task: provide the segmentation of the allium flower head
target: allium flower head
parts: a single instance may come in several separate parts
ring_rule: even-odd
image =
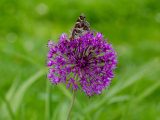
[[[81,21],[78,19],[74,29],[73,28],[72,36],[69,38],[66,33],[65,35],[64,33],[60,36],[58,44],[51,41],[48,42],[49,51],[48,54],[48,61],[47,66],[48,64],[49,70],[48,77],[53,84],[65,83],[63,84],[65,84],[67,88],[69,88],[73,90],[82,90],[89,96],[91,96],[95,94],[101,94],[102,90],[103,90],[110,85],[111,80],[114,76],[113,72],[116,67],[117,62],[116,55],[116,54],[111,44],[109,44],[107,40],[104,39],[102,34],[98,32],[96,33],[89,30],[87,22],[82,19],[81,20]]]

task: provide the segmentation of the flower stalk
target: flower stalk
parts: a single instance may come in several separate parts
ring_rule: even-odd
[[[73,90],[73,94],[70,106],[67,117],[67,120],[70,120],[71,113],[75,100],[76,95],[76,91]]]

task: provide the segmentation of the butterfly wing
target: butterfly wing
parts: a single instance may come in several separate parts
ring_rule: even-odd
[[[72,32],[71,36],[70,40],[71,38],[71,40],[79,37],[85,34],[86,32],[90,30],[90,26],[88,22],[86,20],[84,15],[80,15],[78,19],[77,20]]]

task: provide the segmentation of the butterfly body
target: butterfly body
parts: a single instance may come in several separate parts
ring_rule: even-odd
[[[80,15],[76,22],[76,23],[71,34],[71,39],[70,37],[71,40],[79,37],[83,35],[88,31],[90,30],[90,26],[88,22],[86,20],[84,15]]]

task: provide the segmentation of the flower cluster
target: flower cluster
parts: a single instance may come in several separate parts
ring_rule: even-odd
[[[54,42],[50,41],[48,43],[49,50],[48,55],[48,61],[47,65],[49,69],[48,77],[53,84],[65,83],[63,84],[65,84],[67,88],[71,88],[73,90],[82,90],[89,96],[91,96],[95,94],[101,94],[102,90],[104,90],[110,84],[111,80],[114,76],[113,72],[116,67],[117,62],[116,55],[116,54],[111,44],[110,44],[104,39],[102,34],[97,32],[94,36],[94,32],[88,31],[83,35],[79,37],[72,40],[70,40],[66,34],[62,34],[59,39],[59,41],[56,45]]]

